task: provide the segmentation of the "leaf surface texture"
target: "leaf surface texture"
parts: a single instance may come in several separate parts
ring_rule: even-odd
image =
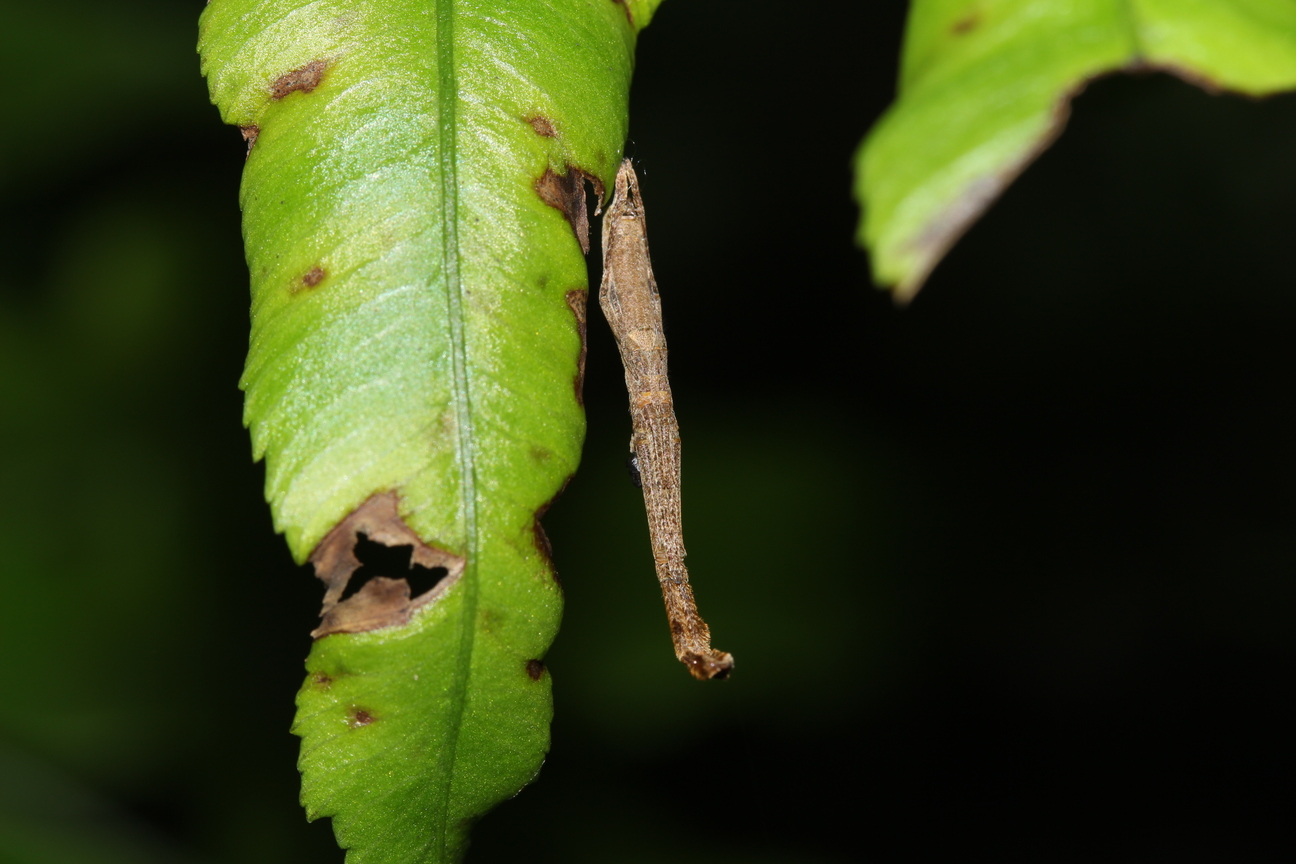
[[[579,387],[587,278],[579,227],[584,208],[541,193],[546,183],[578,196],[586,180],[610,182],[621,157],[635,34],[657,4],[640,2],[640,21],[612,0],[212,0],[201,20],[200,52],[213,100],[250,143],[240,197],[252,291],[252,335],[242,387],[256,457],[266,459],[266,497],[297,561],[305,562],[333,530],[353,530],[355,540],[406,542],[433,564],[463,560],[434,594],[415,596],[402,615],[383,616],[401,573],[365,584],[389,588],[357,632],[333,631],[313,643],[294,730],[302,739],[303,801],[311,818],[330,815],[349,862],[442,862],[460,858],[471,821],[534,777],[547,749],[551,683],[541,661],[556,631],[562,603],[537,518],[575,469],[585,429]],[[340,524],[375,500],[395,504],[385,527],[378,516]],[[345,559],[352,540],[329,541]]]

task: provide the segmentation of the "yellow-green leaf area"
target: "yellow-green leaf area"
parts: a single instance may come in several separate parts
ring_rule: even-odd
[[[296,560],[305,561],[334,528],[373,496],[394,494],[400,520],[425,544],[466,562],[457,581],[409,616],[358,632],[329,632],[313,644],[294,729],[302,738],[303,801],[311,817],[330,816],[351,863],[458,861],[470,821],[532,779],[547,748],[551,698],[542,658],[556,631],[562,603],[537,518],[576,467],[584,432],[578,371],[587,280],[577,202],[541,196],[542,177],[565,178],[565,189],[582,189],[583,178],[610,184],[622,155],[635,33],[655,3],[633,24],[622,3],[588,0],[212,0],[201,18],[200,54],[213,99],[226,122],[241,127],[249,147],[240,195],[252,296],[250,349],[241,385],[255,455],[266,462],[266,496]]]
[[[405,628],[329,636],[318,643],[307,664],[308,676],[297,700],[298,712],[293,731],[302,737],[303,801],[311,818],[332,814],[335,833],[350,863],[456,861],[462,854],[473,819],[535,776],[546,752],[551,714],[549,676],[540,665],[514,661],[519,656],[544,652],[548,642],[522,624],[528,616],[497,606],[478,615],[489,620],[486,639],[479,639],[472,661],[472,686],[465,703],[466,728],[457,730],[443,718],[457,712],[459,696],[447,683],[445,669],[456,664],[456,641],[438,636],[466,626],[462,594],[451,593]]]
[[[900,300],[912,297],[951,245],[1064,126],[1069,99],[1092,77],[1118,69],[1163,68],[1210,86],[1259,95],[1296,86],[1296,3],[1288,0],[1034,0],[914,0],[906,30],[898,98],[865,139],[856,157],[856,196],[864,210],[858,237],[871,254],[875,282],[894,289]]]

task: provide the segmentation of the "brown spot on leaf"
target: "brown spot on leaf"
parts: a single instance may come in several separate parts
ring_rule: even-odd
[[[632,26],[634,25],[634,18],[630,7],[626,0],[612,0],[613,3],[622,7],[627,19]]]
[[[461,576],[465,567],[464,559],[445,550],[425,543],[403,522],[398,511],[398,496],[393,492],[375,494],[330,531],[309,557],[317,575],[326,585],[320,625],[310,634],[317,639],[334,633],[359,632],[406,624],[416,610],[442,596]],[[403,578],[373,577],[352,596],[342,599],[350,579],[361,564],[355,552],[362,533],[368,541],[389,547],[412,546],[410,563],[430,569],[443,568],[447,573],[434,587],[411,600],[409,581]]]
[[[327,689],[331,686],[333,679],[325,673],[320,672],[314,674],[311,679],[312,684],[321,689]]]
[[[494,608],[485,608],[481,610],[479,617],[479,626],[482,632],[489,635],[493,634],[499,631],[503,628],[505,621],[505,614]]]
[[[251,125],[239,127],[241,134],[247,145],[247,151],[246,155],[250,156],[253,148],[259,136],[260,130],[258,125]]]
[[[555,582],[561,586],[552,558],[552,546],[543,528],[541,520],[550,507],[560,498],[573,476],[569,474],[558,491],[551,499],[536,510],[533,519],[533,537],[536,548],[544,560],[547,568],[554,576]]]
[[[974,11],[957,20],[951,27],[951,32],[957,35],[962,35],[974,29],[980,25],[981,21],[980,15]]]
[[[583,406],[583,387],[585,375],[587,352],[587,311],[588,291],[584,289],[575,289],[565,293],[565,298],[575,317],[580,341],[580,349],[578,359],[578,367],[574,382],[574,388],[577,401],[579,405]]]
[[[597,198],[601,201],[604,190],[602,182],[595,176],[569,165],[565,174],[556,174],[550,166],[536,182],[535,188],[541,200],[563,212],[572,228],[584,254],[589,253],[589,218],[586,204],[585,183],[589,182],[594,186]]]
[[[301,278],[301,286],[305,288],[313,288],[321,283],[327,275],[326,271],[319,265],[315,265],[305,274]]]
[[[348,725],[352,728],[358,728],[372,724],[376,719],[370,712],[364,709],[353,707],[348,718]]]
[[[320,59],[316,59],[298,68],[285,73],[270,84],[270,93],[273,99],[280,100],[294,92],[310,93],[319,85],[327,68],[327,61]]]
[[[541,115],[536,115],[527,119],[537,135],[549,138],[557,138],[557,132],[552,122],[548,118]]]
[[[526,671],[531,680],[535,681],[539,681],[543,676],[545,669],[544,663],[537,659],[532,659],[527,661],[526,666]]]
[[[543,558],[548,568],[556,574],[553,564],[552,557],[552,545],[538,517],[533,526],[534,541],[537,549]]]

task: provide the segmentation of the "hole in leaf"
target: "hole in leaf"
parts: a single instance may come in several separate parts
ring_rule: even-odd
[[[459,579],[467,565],[465,559],[442,548],[423,542],[399,516],[399,497],[394,491],[374,494],[329,531],[309,557],[317,576],[327,587],[321,610],[321,622],[311,635],[316,640],[335,633],[353,633],[405,625],[419,607],[435,601]]]
[[[391,547],[369,539],[367,534],[359,532],[354,549],[355,556],[361,563],[361,567],[352,573],[341,599],[345,600],[360,591],[367,582],[376,577],[385,577],[395,579],[406,579],[410,586],[410,597],[416,598],[435,587],[439,581],[449,573],[446,567],[429,568],[419,564],[410,565],[413,549],[412,544]]]

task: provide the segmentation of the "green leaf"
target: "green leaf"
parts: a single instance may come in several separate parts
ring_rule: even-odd
[[[662,0],[613,0],[613,2],[619,3],[625,7],[627,16],[639,30],[647,26]]]
[[[1061,4],[1048,0],[914,0],[906,32],[898,99],[872,130],[857,154],[855,192],[865,211],[857,238],[870,250],[875,282],[894,289],[899,300],[911,299],[946,252],[1003,190],[1063,130],[1071,98],[1093,77],[1115,70],[1163,69],[1212,89],[1224,88],[1255,96],[1296,87],[1296,3],[1291,0],[1078,0]]]
[[[297,561],[312,560],[329,589],[293,731],[302,737],[303,802],[310,818],[329,815],[350,862],[439,862],[459,859],[471,821],[534,777],[548,747],[551,683],[541,661],[556,632],[562,603],[537,518],[576,467],[585,428],[579,390],[587,275],[583,257],[584,181],[610,183],[622,154],[635,35],[657,3],[592,0],[213,0],[202,16],[200,51],[213,100],[227,122],[242,127],[250,145],[240,198],[253,301],[251,346],[242,383],[255,454],[267,461],[267,499]],[[410,598],[405,572],[386,573],[343,600],[361,539],[412,550],[413,560],[444,576],[436,589]]]

